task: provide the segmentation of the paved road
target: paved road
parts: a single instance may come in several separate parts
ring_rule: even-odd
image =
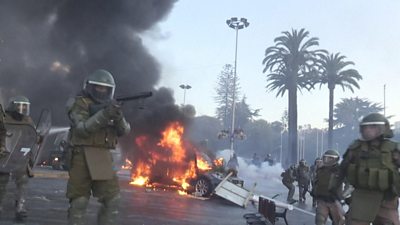
[[[118,224],[123,225],[134,224],[145,225],[243,225],[247,222],[242,218],[243,214],[256,211],[256,207],[250,204],[246,209],[237,206],[223,199],[217,198],[213,198],[206,200],[201,200],[185,196],[180,196],[175,191],[153,190],[146,190],[145,188],[130,186],[123,175],[120,182],[122,199],[120,216]],[[3,204],[4,210],[0,218],[0,225],[18,224],[37,225],[65,225],[68,205],[68,201],[65,197],[65,191],[67,179],[67,174],[64,172],[41,168],[36,170],[36,176],[30,180],[27,202],[29,213],[28,219],[24,222],[18,222],[14,221],[14,206],[13,197],[14,185],[11,181],[8,186],[9,191]],[[309,225],[313,224],[313,217],[298,211],[290,211],[288,214],[288,220],[290,225]],[[96,224],[96,212],[99,204],[94,199],[91,199],[88,210],[88,224]],[[278,221],[275,225],[283,225],[284,221]]]

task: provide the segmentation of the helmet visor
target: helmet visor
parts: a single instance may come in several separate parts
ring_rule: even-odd
[[[18,102],[14,101],[13,103],[15,108],[15,111],[23,115],[28,116],[29,116],[30,112],[30,103],[24,102]]]
[[[323,165],[327,166],[331,166],[336,164],[338,161],[339,157],[334,155],[324,155],[323,158]]]
[[[114,94],[114,88],[113,86],[97,84],[92,83],[88,83],[85,88],[86,92],[95,100],[99,102],[103,102],[108,101],[112,99]]]
[[[368,141],[373,140],[379,137],[384,134],[385,126],[384,124],[371,124],[369,125],[363,125],[360,127],[361,137],[363,140]]]

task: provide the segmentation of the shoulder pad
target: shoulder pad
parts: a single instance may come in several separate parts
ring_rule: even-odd
[[[66,105],[67,109],[71,109],[74,105],[75,104],[79,105],[84,107],[89,105],[92,104],[93,101],[92,101],[88,98],[81,96],[77,96],[73,97],[70,97],[67,102]]]
[[[76,99],[75,97],[71,97],[67,100],[66,107],[67,112],[69,112],[74,104],[76,100]]]
[[[361,145],[361,141],[357,139],[358,140],[354,140],[349,146],[348,149],[353,149],[357,148]]]

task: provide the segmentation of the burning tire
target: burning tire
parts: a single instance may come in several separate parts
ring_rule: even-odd
[[[204,197],[209,197],[212,192],[214,188],[211,182],[207,177],[201,176],[195,182],[194,186],[195,192],[199,194],[199,196]]]

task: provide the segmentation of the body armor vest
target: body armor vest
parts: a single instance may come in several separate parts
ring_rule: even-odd
[[[29,116],[21,115],[21,120],[16,120],[18,119],[13,118],[13,116],[11,116],[9,112],[7,112],[3,115],[5,115],[4,119],[4,123],[16,124],[25,125],[29,125],[35,128],[35,125],[31,117]]]
[[[400,177],[397,168],[393,162],[392,153],[397,147],[397,143],[386,139],[381,141],[380,146],[373,146],[364,141],[355,141],[357,142],[348,148],[352,155],[352,159],[347,169],[347,178],[350,184],[352,184],[355,188],[364,189],[375,191],[384,191],[391,190],[393,185],[398,190],[400,190]]]
[[[313,193],[316,197],[321,197],[326,199],[330,198],[334,199],[336,198],[335,194],[337,193],[337,181],[339,168],[337,164],[333,166],[323,166],[317,169]]]
[[[112,123],[109,124],[102,129],[96,130],[95,132],[91,133],[87,136],[81,135],[76,131],[76,124],[72,124],[69,134],[70,143],[74,146],[87,146],[103,148],[112,149],[116,148],[117,142],[117,132]],[[71,108],[69,109],[70,113],[72,111],[81,117],[80,120],[86,121],[90,117],[89,112],[89,108],[91,104],[96,104],[89,98],[81,96],[77,96],[72,104]]]
[[[297,175],[298,183],[305,184],[309,183],[310,179],[310,167],[306,165],[299,165],[297,169]]]
[[[293,175],[294,171],[293,170],[289,168],[290,169],[285,170],[281,175],[282,179],[283,182],[288,183],[293,183],[295,181],[294,177],[294,173]]]

